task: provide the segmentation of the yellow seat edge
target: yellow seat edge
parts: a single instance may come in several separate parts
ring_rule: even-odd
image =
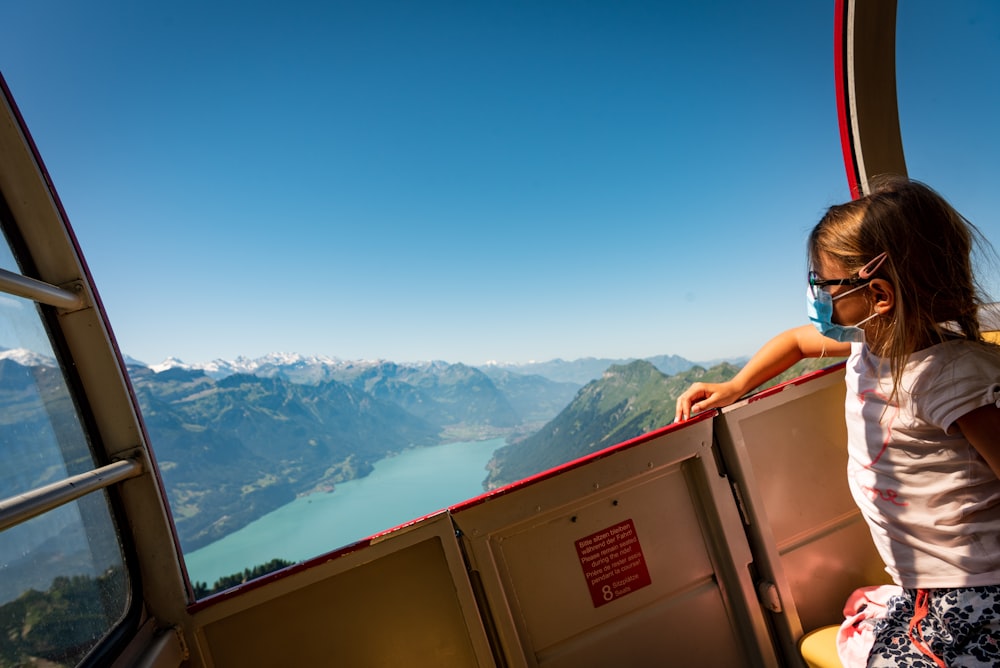
[[[804,635],[800,640],[798,644],[800,654],[810,668],[843,668],[837,653],[836,638],[839,626],[833,625],[814,630]]]

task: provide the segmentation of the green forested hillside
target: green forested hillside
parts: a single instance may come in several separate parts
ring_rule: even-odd
[[[499,449],[490,464],[486,485],[493,489],[670,424],[674,418],[677,397],[694,382],[721,382],[735,375],[740,368],[726,362],[707,369],[697,366],[684,372],[669,376],[660,372],[650,362],[639,360],[629,364],[610,367],[599,380],[593,381],[580,390],[574,400],[554,419],[533,435]],[[760,390],[799,376],[806,372],[828,366],[836,361],[828,358],[820,360],[804,360],[757,390]]]
[[[16,599],[0,605],[0,666],[76,666],[113,625],[118,621],[125,611],[127,590],[121,570],[111,569],[97,577],[84,576],[56,577],[46,591],[27,589]]]

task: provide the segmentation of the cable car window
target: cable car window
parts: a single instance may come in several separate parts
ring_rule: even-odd
[[[58,49],[84,34],[109,48],[74,53],[4,70],[71,217],[128,367],[166,492],[186,566],[198,597],[290,562],[305,560],[660,427],[673,419],[672,399],[695,363],[726,373],[780,328],[802,322],[802,231],[823,204],[846,199],[830,59],[831,11],[825,4],[791,2],[765,9],[751,3],[720,9],[711,3],[519,3],[457,11],[438,2],[401,9],[390,3],[363,3],[355,10],[249,12],[238,27],[225,10],[179,24],[187,48],[177,51],[178,32],[148,33],[160,9],[109,23],[83,11],[56,27],[44,21],[46,44]],[[73,105],[60,104],[66,90],[81,91]]]
[[[23,521],[4,514],[0,542],[0,666],[45,665],[76,665],[124,618],[130,601],[128,576],[106,493],[101,490]],[[96,468],[79,413],[49,341],[37,307],[33,301],[0,293],[0,507],[7,513],[13,506],[13,502],[45,486]],[[20,272],[9,247],[0,243],[0,268]]]

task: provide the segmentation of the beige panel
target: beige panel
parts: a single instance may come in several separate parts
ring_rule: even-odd
[[[805,632],[843,621],[842,608],[850,593],[863,584],[883,583],[888,580],[884,567],[874,550],[867,525],[858,514],[845,523],[836,525],[829,534],[818,533],[811,536],[808,543],[782,553],[781,560],[802,627]]]
[[[677,465],[663,475],[637,486],[619,490],[612,499],[606,496],[592,503],[573,507],[571,516],[561,515],[545,522],[499,534],[494,542],[511,581],[516,583],[519,606],[534,647],[540,651],[596,624],[607,621],[625,609],[630,611],[652,604],[666,593],[684,591],[693,583],[710,582],[714,571],[698,522],[699,514],[681,466]],[[650,572],[657,575],[654,584],[637,590],[626,597],[595,609],[576,547],[577,540],[627,520],[633,520],[639,547]],[[676,545],[684,545],[684,550],[670,549]]]
[[[196,618],[202,624],[197,641],[206,666],[345,666],[397,666],[438,668],[442,666],[490,666],[493,662],[463,568],[448,515],[439,515],[388,537],[377,544],[254,589],[197,613]]]
[[[549,668],[605,668],[612,666],[635,668],[660,668],[664,666],[717,666],[730,668],[758,665],[759,659],[749,657],[731,635],[731,623],[719,589],[712,580],[692,590],[680,591],[645,608],[641,608],[538,653],[538,663]]]
[[[773,665],[775,660],[749,575],[750,553],[727,479],[718,474],[712,450],[711,421],[703,420],[634,445],[480,505],[456,511],[454,518],[468,543],[474,568],[478,570],[508,664],[514,666],[579,667],[621,665],[633,667],[673,665]],[[650,577],[650,584],[605,603],[595,603],[577,547],[579,540],[631,521]]]
[[[717,435],[731,476],[738,481],[750,523],[748,531],[762,581],[774,583],[783,609],[772,617],[781,651],[789,662],[799,660],[795,644],[802,633],[818,626],[843,621],[842,607],[851,591],[860,586],[888,581],[863,521],[851,497],[845,480],[847,464],[843,372],[840,368],[760,399],[731,406],[716,422]]]

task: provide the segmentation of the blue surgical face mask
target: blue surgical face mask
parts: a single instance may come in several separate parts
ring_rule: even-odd
[[[833,322],[833,301],[868,286],[861,285],[833,297],[827,290],[820,288],[807,287],[807,309],[810,320],[820,333],[827,337],[840,342],[864,342],[864,330],[859,326],[879,315],[876,312],[854,325],[840,325]]]

